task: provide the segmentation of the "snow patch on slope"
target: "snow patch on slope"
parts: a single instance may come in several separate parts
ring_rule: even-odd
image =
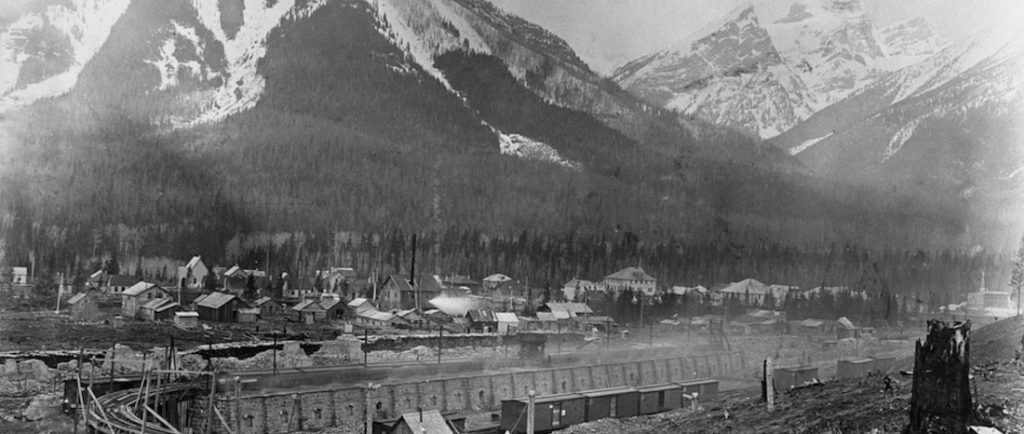
[[[913,120],[906,123],[899,128],[890,140],[883,155],[881,162],[885,162],[899,151],[902,147],[913,135],[919,122],[918,120]]]
[[[178,48],[178,37],[180,36],[190,43],[198,58],[203,58],[204,50],[194,28],[183,26],[172,20],[172,27],[171,34],[161,45],[159,58],[155,60],[144,60],[144,62],[152,65],[157,68],[161,79],[157,89],[162,91],[177,85],[179,71],[186,70],[192,76],[203,76],[203,66],[197,61],[193,60],[185,62],[179,61],[175,55]],[[207,79],[212,78],[208,75]]]
[[[510,155],[529,160],[543,161],[553,163],[574,170],[581,170],[581,164],[564,158],[553,148],[549,145],[518,134],[505,134],[498,131],[499,138],[500,152],[505,155]]]
[[[44,12],[27,15],[0,33],[0,96],[0,113],[23,107],[37,100],[62,95],[73,88],[85,64],[96,54],[106,41],[113,26],[129,6],[130,0],[69,0],[61,4],[48,6]],[[73,60],[68,70],[19,89],[14,89],[21,67],[29,58],[21,53],[27,41],[18,37],[18,32],[48,24],[68,36]]]
[[[295,20],[305,18],[327,3],[327,0],[308,1],[302,7],[295,7],[295,0],[280,0],[269,5],[266,0],[245,0],[244,12],[242,25],[235,35],[229,38],[221,23],[217,2],[206,0],[191,0],[200,21],[224,47],[224,55],[226,66],[224,84],[217,90],[211,107],[189,124],[195,124],[215,122],[254,107],[265,89],[265,78],[258,74],[257,67],[258,63],[266,54],[267,47],[266,40],[270,33],[286,19]]]
[[[448,4],[442,0],[378,0],[378,20],[382,25],[377,29],[397,46],[406,51],[417,65],[430,75],[438,80],[450,91],[455,91],[441,71],[434,66],[434,56],[454,48],[461,47],[462,41],[444,29],[442,23],[446,23],[459,31],[459,37],[465,38],[469,49],[486,54],[490,54],[490,49],[465,18],[458,14],[453,5]]]
[[[799,145],[793,147],[788,150],[791,155],[796,155],[808,149],[814,145],[829,137],[831,137],[834,133],[834,131],[823,136],[807,140],[803,142]]]

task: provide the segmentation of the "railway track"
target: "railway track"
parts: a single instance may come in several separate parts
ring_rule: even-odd
[[[166,426],[161,421],[144,413],[145,419],[136,413],[135,406],[138,401],[153,399],[155,395],[184,391],[197,386],[191,384],[179,383],[172,383],[168,385],[162,385],[159,389],[155,388],[141,398],[142,389],[130,389],[106,394],[89,403],[88,411],[88,425],[97,432],[112,434],[133,434],[143,432],[158,434],[180,434],[179,430]]]

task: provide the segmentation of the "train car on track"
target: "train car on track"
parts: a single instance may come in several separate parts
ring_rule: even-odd
[[[536,397],[534,405],[535,413],[534,432],[543,433],[567,427],[575,424],[609,418],[619,418],[659,413],[683,407],[684,402],[689,403],[696,392],[700,400],[718,395],[718,381],[711,379],[698,379],[681,382],[635,387],[618,387]],[[519,434],[526,433],[528,397],[502,400],[500,423],[497,432]]]
[[[718,393],[719,385],[717,380],[706,378],[698,379],[684,381],[674,383],[682,387],[682,393],[691,396],[696,393],[699,400],[707,399],[715,397]]]
[[[579,393],[564,393],[555,395],[539,396],[534,399],[535,418],[534,431],[538,433],[546,432],[581,423],[586,421],[586,396]],[[501,432],[509,432],[515,434],[526,433],[528,398],[509,399],[502,402],[502,414],[500,428]]]
[[[591,421],[606,418],[630,417],[638,415],[639,405],[639,393],[635,388],[629,387],[615,387],[617,388],[600,389],[581,392],[586,398],[587,421]]]

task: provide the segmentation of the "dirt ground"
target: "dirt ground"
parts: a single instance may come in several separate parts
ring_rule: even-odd
[[[575,426],[559,432],[576,434],[607,433],[639,434],[662,433],[717,433],[721,432],[756,433],[898,433],[907,425],[911,392],[911,377],[892,372],[889,376],[897,381],[898,386],[892,391],[884,390],[883,377],[877,376],[846,380],[828,381],[823,385],[790,391],[779,395],[775,412],[768,412],[756,388],[722,393],[718,398],[704,404],[704,410],[693,413],[681,410],[651,416],[622,419],[609,419]],[[972,373],[977,424],[998,427],[1003,433],[1024,433],[1024,363],[1013,360],[1015,349],[1019,347],[1024,329],[1024,320],[1008,319],[975,330],[971,337]],[[912,369],[912,360],[904,360],[899,369]]]

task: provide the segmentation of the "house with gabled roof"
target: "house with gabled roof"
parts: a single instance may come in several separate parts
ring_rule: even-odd
[[[657,288],[657,279],[647,273],[641,267],[627,267],[605,277],[602,283],[608,291],[615,295],[627,290],[640,291],[649,296],[655,295]]]
[[[194,256],[183,266],[179,266],[177,272],[177,278],[178,288],[197,289],[202,288],[206,278],[210,271],[202,261],[200,256]]]
[[[96,321],[100,315],[95,297],[91,290],[73,295],[68,301],[70,316],[73,321],[80,322],[87,322]]]
[[[328,320],[339,320],[345,317],[347,305],[339,298],[330,297],[330,298],[321,299],[320,304],[324,311],[324,318]]]
[[[391,274],[387,278],[381,288],[379,296],[379,307],[384,310],[415,308],[415,290],[410,281],[401,275]]]
[[[180,306],[170,298],[159,298],[148,301],[139,308],[139,318],[148,321],[168,321],[173,320],[174,313],[180,310]]]
[[[313,324],[325,319],[326,311],[317,299],[305,299],[292,307],[292,309],[299,321],[308,324]]]
[[[238,317],[237,310],[241,308],[249,308],[248,304],[235,295],[229,293],[218,291],[214,291],[196,300],[196,310],[201,320],[219,322],[238,322]]]
[[[258,299],[254,302],[255,307],[259,308],[261,312],[261,315],[276,314],[281,314],[284,310],[283,306],[280,303],[268,296],[265,296]]]
[[[488,310],[473,309],[468,311],[465,316],[468,322],[470,332],[487,333],[493,333],[497,330],[498,322],[497,318],[493,312]]]
[[[154,299],[170,297],[170,293],[157,284],[149,282],[141,281],[125,290],[122,294],[122,316],[126,318],[137,318],[141,307],[146,303]]]

